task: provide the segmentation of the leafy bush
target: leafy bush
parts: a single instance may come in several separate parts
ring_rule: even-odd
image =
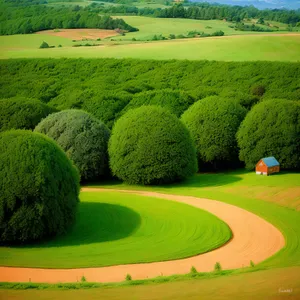
[[[262,158],[268,156],[274,156],[280,163],[282,168],[289,169],[295,169],[300,168],[300,112],[300,105],[296,102],[278,99],[276,100],[267,100],[255,105],[247,115],[245,119],[242,123],[237,135],[238,143],[240,150],[239,156],[241,160],[245,162],[248,169],[253,169],[258,161]]]
[[[94,180],[100,177],[108,174],[108,167],[107,146],[110,134],[109,129],[100,121],[88,113],[78,110],[66,110],[51,115],[44,119],[35,129],[36,132],[43,133],[52,138],[59,144],[78,168],[80,172],[82,181]]]
[[[214,267],[214,270],[218,272],[222,270],[221,264],[218,262],[217,261]]]
[[[18,98],[4,99],[0,100],[0,132],[5,131],[11,129],[34,129],[37,124],[44,118],[50,114],[57,111],[56,109],[52,108],[45,104],[37,100],[30,99],[17,97]]]
[[[261,96],[259,97],[263,96],[266,90],[264,86],[260,85],[255,85],[257,86],[252,87],[251,91],[253,95],[257,96]]]
[[[109,145],[110,166],[114,175],[131,184],[158,184],[169,183],[186,178],[197,171],[196,152],[188,131],[182,123],[172,114],[163,108],[152,106],[144,106],[128,112],[117,121],[113,129]]]
[[[147,91],[135,95],[130,102],[124,109],[121,114],[123,114],[131,109],[140,107],[146,105],[152,105],[159,106],[163,107],[167,109],[172,113],[179,117],[190,105],[194,103],[194,99],[187,93],[183,91],[167,89],[161,90]]]
[[[125,278],[126,281],[131,281],[132,280],[132,276],[129,274],[127,274]]]
[[[0,189],[1,193],[0,202],[0,240],[4,243],[16,243],[33,241],[63,233],[64,233],[75,220],[76,210],[79,199],[79,176],[78,172],[62,150],[50,139],[40,134],[22,130],[12,130],[0,134]]]
[[[43,41],[39,48],[42,49],[46,48],[50,48],[49,44],[47,42]]]
[[[182,120],[189,130],[196,145],[197,152],[200,165],[209,163],[215,168],[223,167],[238,160],[238,151],[235,136],[241,122],[245,116],[247,110],[234,100],[213,96],[201,100],[192,105],[182,116]]]

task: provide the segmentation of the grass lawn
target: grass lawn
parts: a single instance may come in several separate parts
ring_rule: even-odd
[[[12,37],[0,37],[0,59],[15,58],[60,58],[64,57],[77,58],[103,58],[107,57],[114,58],[164,59],[214,60],[225,61],[254,61],[258,60],[275,61],[289,61],[293,62],[300,61],[300,35],[294,36],[244,36],[213,38],[191,39],[163,41],[145,43],[127,44],[109,44],[98,47],[81,47],[77,48],[65,47],[61,41],[63,48],[45,49],[37,49],[43,39],[41,35],[24,35],[19,38],[18,44],[24,46],[13,47],[13,42],[9,42],[9,38],[15,39]],[[51,38],[58,44],[58,38],[48,36],[46,41],[51,44]],[[31,38],[34,36],[35,48],[27,38]],[[66,39],[67,43],[73,43]]]
[[[79,208],[78,219],[73,229],[66,235],[36,246],[18,247],[0,247],[0,265],[11,266],[58,268],[71,268],[115,265],[120,264],[169,260],[191,256],[211,250],[220,246],[229,240],[231,236],[231,231],[225,223],[213,215],[205,211],[183,204],[160,199],[117,193],[103,193],[83,192],[81,196],[81,203]]]
[[[254,213],[262,217],[277,227],[284,234],[286,241],[286,246],[276,254],[258,265],[265,268],[300,266],[300,173],[279,173],[281,174],[266,177],[257,175],[253,172],[235,171],[236,172],[213,174],[199,174],[182,183],[169,186],[151,188],[147,187],[129,186],[123,183],[101,186],[98,187],[125,189],[137,189],[150,190],[164,193],[184,195],[202,197],[221,201],[238,206]]]
[[[39,34],[19,34],[21,35],[0,36],[0,47],[1,51],[19,51],[25,49],[32,49],[45,50],[39,48],[43,41],[45,41],[51,46],[57,46],[61,44],[63,46],[72,46],[72,40],[66,38],[55,36]]]

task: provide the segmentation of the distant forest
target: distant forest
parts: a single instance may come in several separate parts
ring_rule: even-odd
[[[108,6],[104,7],[94,2],[91,6],[100,11],[108,13],[116,14],[116,13],[159,17],[160,18],[183,18],[204,20],[219,19],[225,19],[229,21],[238,22],[244,19],[256,19],[263,18],[270,21],[275,21],[295,25],[300,21],[300,10],[275,9],[271,10],[271,9],[260,10],[252,6],[235,6],[190,2],[182,4],[177,4],[167,8],[162,9],[160,8],[152,9],[154,8],[138,8],[134,6],[134,3],[130,4],[133,6],[128,5]],[[100,0],[104,2],[114,2],[114,0]]]
[[[113,19],[108,16],[99,16],[97,12],[89,9],[77,6],[65,7],[54,7],[43,5],[46,1],[26,0],[0,0],[0,35],[23,34],[35,32],[43,30],[59,28],[88,28],[111,29],[117,29],[117,28],[128,31],[137,31],[137,29],[128,25],[123,19]]]
[[[19,60],[0,60],[0,82],[2,98],[20,97],[35,98],[57,109],[77,108],[86,110],[104,122],[111,128],[115,120],[131,108],[147,105],[159,105],[164,107],[179,116],[194,102],[209,96],[217,95],[221,97],[234,99],[244,107],[249,109],[257,102],[276,98],[294,100],[300,100],[300,63],[264,62],[232,62],[198,61],[160,61],[125,59],[121,60],[115,59],[21,59]]]

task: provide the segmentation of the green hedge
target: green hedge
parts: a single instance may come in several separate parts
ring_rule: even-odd
[[[131,110],[119,119],[114,126],[109,144],[110,165],[114,175],[130,184],[158,184],[169,183],[183,179],[191,175],[197,171],[196,151],[188,131],[184,125],[175,116],[163,108],[152,106],[143,106],[143,107]]]
[[[282,168],[287,169],[300,169],[300,106],[298,102],[283,100],[266,100],[258,104],[248,113],[245,119],[242,123],[237,135],[238,143],[240,150],[240,159],[246,163],[246,167],[250,169],[254,168],[256,164],[262,157],[273,156],[280,162]]]
[[[35,129],[35,131],[45,134],[53,139],[61,146],[68,156],[74,163],[80,171],[82,181],[89,181],[98,179],[108,175],[109,171],[108,163],[107,146],[110,134],[109,129],[100,121],[88,113],[80,110],[65,110],[57,113],[52,114],[40,122]]]
[[[44,118],[50,114],[57,111],[56,109],[49,106],[43,103],[38,100],[24,98],[20,97],[15,97],[17,98],[5,99],[0,100],[0,132],[12,129],[34,129],[37,124]]]
[[[238,150],[235,136],[238,129],[247,112],[237,101],[231,99],[227,99],[214,96],[203,99],[192,105],[182,116],[181,120],[188,128],[195,143],[197,150],[199,164],[210,164],[214,169],[226,166],[226,167],[236,165],[238,158]]]
[[[0,73],[1,97],[8,98],[15,96],[23,96],[38,99],[59,110],[73,108],[82,109],[91,113],[111,128],[116,120],[129,108],[135,108],[141,104],[162,105],[178,115],[195,101],[211,96],[216,95],[226,98],[234,98],[249,110],[259,99],[259,96],[253,95],[253,89],[258,86],[263,86],[266,90],[261,98],[266,99],[284,98],[297,101],[299,97],[298,81],[294,78],[300,78],[300,63],[266,62],[235,62],[201,61],[184,61],[178,60],[158,61],[131,59],[13,59],[9,60],[0,60]],[[178,102],[174,100],[178,97]]]
[[[33,241],[63,233],[74,223],[79,197],[79,176],[78,172],[61,149],[50,139],[40,134],[22,130],[12,130],[0,134],[0,189],[1,193],[0,202],[0,241],[3,243],[19,243]]]

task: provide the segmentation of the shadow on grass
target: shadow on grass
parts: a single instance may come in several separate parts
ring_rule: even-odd
[[[139,214],[127,207],[105,203],[83,202],[79,204],[77,219],[74,225],[67,234],[56,237],[50,240],[44,241],[38,244],[33,244],[20,246],[20,248],[37,248],[54,247],[82,245],[89,244],[113,241],[125,238],[133,234],[139,227],[141,223],[141,218]]]

